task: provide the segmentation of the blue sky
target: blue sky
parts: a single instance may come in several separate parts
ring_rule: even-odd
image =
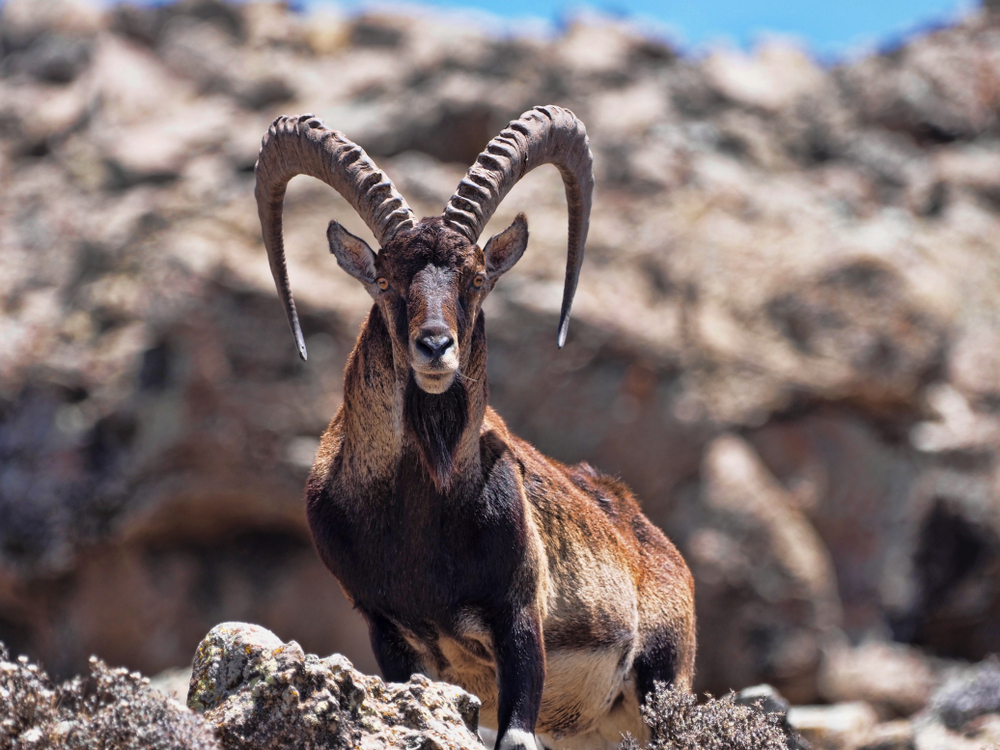
[[[916,31],[951,21],[976,7],[976,0],[761,0],[654,0],[648,3],[629,0],[591,0],[588,4],[563,0],[427,0],[424,4],[441,8],[485,11],[506,18],[534,17],[556,24],[578,12],[587,9],[630,19],[694,51],[719,41],[747,49],[763,35],[776,34],[798,38],[810,49],[821,57],[834,57],[890,44]],[[305,8],[329,4],[329,0],[298,0]],[[359,7],[362,1],[347,2],[348,7]]]
[[[755,2],[743,0],[577,0],[402,0],[402,4],[428,6],[447,13],[456,10],[475,13],[478,24],[490,25],[489,15],[499,16],[506,28],[518,28],[520,20],[533,19],[531,30],[555,29],[578,13],[594,12],[630,20],[654,35],[666,37],[686,51],[697,52],[719,43],[749,49],[762,37],[775,34],[795,38],[821,59],[831,60],[892,45],[913,33],[951,22],[979,6],[980,0],[759,0]],[[290,0],[291,6],[306,10],[331,6],[349,12],[373,5],[400,4],[399,0]],[[131,0],[143,4],[160,4],[170,0]],[[106,5],[116,0],[91,0]]]

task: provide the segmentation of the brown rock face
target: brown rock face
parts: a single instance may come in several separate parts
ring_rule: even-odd
[[[510,119],[534,104],[568,105],[586,123],[596,160],[598,191],[569,341],[561,352],[553,344],[565,259],[565,203],[557,171],[537,170],[516,187],[485,230],[486,237],[528,212],[531,247],[487,301],[491,401],[515,431],[560,461],[586,460],[631,484],[650,516],[676,539],[696,571],[700,628],[699,688],[719,693],[769,679],[797,701],[821,696],[826,644],[894,639],[946,656],[976,660],[1000,649],[1000,299],[998,117],[1000,14],[983,10],[889,52],[826,69],[786,44],[695,60],[620,23],[575,23],[557,40],[494,38],[438,17],[302,15],[270,3],[181,2],[156,8],[118,7],[104,14],[71,0],[5,2],[0,27],[0,639],[63,676],[84,671],[90,653],[151,673],[186,664],[205,631],[222,620],[256,621],[314,653],[343,652],[366,673],[376,671],[364,628],[312,551],[300,498],[319,435],[340,404],[343,367],[370,299],[331,259],[322,238],[330,217],[371,239],[345,202],[314,181],[293,181],[286,198],[285,245],[311,360],[297,362],[268,270],[252,198],[252,170],[261,136],[279,114],[313,112],[366,148],[422,216],[439,213],[476,151]]]
[[[815,701],[815,673],[821,661],[824,642],[836,633],[840,620],[840,609],[831,562],[819,538],[790,495],[771,476],[748,444],[731,434],[715,440],[707,449],[699,494],[688,497],[675,507],[672,523],[691,533],[675,535],[698,582],[696,593],[700,629],[715,634],[714,651],[700,656],[699,678],[707,684],[741,685],[762,674],[794,703]]]

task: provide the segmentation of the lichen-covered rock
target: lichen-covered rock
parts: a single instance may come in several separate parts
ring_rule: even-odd
[[[218,738],[226,750],[284,747],[331,750],[375,750],[418,747],[430,750],[463,750],[483,747],[478,735],[480,700],[455,686],[432,682],[422,675],[414,675],[408,684],[393,684],[359,673],[344,656],[334,655],[324,659],[305,653],[296,642],[283,643],[271,632],[258,626],[241,623],[225,623],[213,628],[197,649],[187,705],[214,725]]]
[[[124,668],[111,668],[95,657],[90,658],[90,676],[77,676],[60,684],[52,681],[44,670],[23,655],[12,661],[4,645],[0,642],[0,749],[9,750],[220,750],[211,728],[205,721],[174,700],[151,688],[147,679]]]

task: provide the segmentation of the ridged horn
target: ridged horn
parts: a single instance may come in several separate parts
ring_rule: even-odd
[[[544,164],[552,164],[558,168],[563,178],[569,213],[568,251],[564,291],[557,340],[559,348],[565,343],[571,307],[578,281],[588,232],[594,182],[592,156],[584,125],[570,110],[552,105],[533,108],[514,121],[489,143],[462,180],[445,208],[444,215],[446,223],[475,243],[502,200],[522,177],[534,168]]]
[[[276,287],[283,304],[299,353],[303,360],[307,359],[306,349],[289,283],[282,234],[282,207],[287,184],[293,177],[303,174],[319,179],[331,186],[351,204],[373,233],[380,246],[384,246],[397,231],[415,225],[413,213],[391,182],[361,148],[336,131],[326,128],[319,119],[310,114],[294,117],[278,117],[263,138],[255,170],[256,182],[255,193],[265,246]]]

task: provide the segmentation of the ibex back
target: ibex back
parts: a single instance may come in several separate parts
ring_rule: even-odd
[[[478,158],[441,216],[416,220],[404,200],[360,148],[313,117],[278,118],[265,136],[256,170],[258,208],[273,274],[302,358],[306,352],[287,278],[281,232],[282,202],[287,181],[299,173],[319,178],[338,190],[364,218],[381,247],[377,253],[333,221],[326,235],[340,266],[363,284],[375,300],[346,367],[343,403],[323,437],[307,487],[308,520],[319,554],[368,624],[374,652],[386,680],[405,681],[416,671],[460,685],[483,700],[482,721],[496,728],[499,749],[533,750],[536,732],[544,748],[615,747],[625,731],[645,737],[638,709],[658,680],[689,689],[695,654],[693,583],[684,561],[669,540],[644,517],[627,487],[585,465],[568,466],[547,458],[511,433],[487,403],[487,343],[482,303],[501,275],[519,260],[529,241],[524,214],[480,248],[476,242],[500,201],[525,173],[539,164],[553,163],[563,176],[569,211],[569,251],[558,343],[562,347],[584,252],[593,190],[592,160],[584,125],[568,110],[553,106],[532,109],[501,132]]]

